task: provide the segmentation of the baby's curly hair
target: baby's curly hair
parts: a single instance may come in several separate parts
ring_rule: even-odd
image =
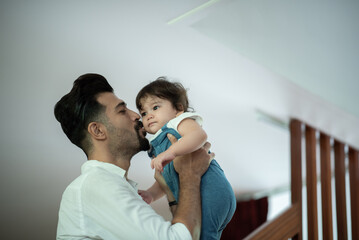
[[[181,83],[175,82],[171,82],[165,77],[160,77],[153,81],[141,89],[136,98],[136,107],[140,112],[142,108],[141,100],[142,100],[150,96],[153,96],[170,101],[175,109],[179,111],[189,112],[189,103],[187,95],[187,91]]]

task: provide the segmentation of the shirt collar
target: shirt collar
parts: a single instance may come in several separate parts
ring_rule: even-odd
[[[126,171],[120,167],[117,166],[113,164],[100,161],[96,160],[88,160],[82,165],[81,169],[81,173],[83,174],[89,171],[93,168],[101,168],[106,170],[112,173],[114,173],[120,176],[126,180],[134,187],[137,187],[138,184],[135,182],[129,179],[126,179],[125,177]]]

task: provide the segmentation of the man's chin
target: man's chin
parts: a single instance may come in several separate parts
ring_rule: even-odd
[[[141,139],[140,140],[140,151],[146,151],[150,149],[150,144],[147,138],[143,138]]]
[[[139,150],[142,151],[146,151],[150,149],[150,145],[149,140],[145,137],[146,133],[146,132],[139,130],[138,129],[137,134],[139,142]]]
[[[142,136],[144,139],[145,137],[147,134],[147,133],[144,129],[140,129],[142,130],[139,130],[140,136]]]
[[[135,127],[135,128],[139,142],[139,150],[142,151],[146,151],[150,149],[150,145],[148,139],[145,137],[147,133],[146,132],[143,127],[142,122],[138,122],[138,123]]]

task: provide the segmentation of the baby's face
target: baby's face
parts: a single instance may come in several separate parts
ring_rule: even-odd
[[[171,102],[165,99],[159,98],[155,96],[148,96],[141,100],[142,108],[140,112],[142,119],[143,124],[146,131],[151,134],[155,134],[159,130],[170,120],[176,117],[176,115],[178,112],[174,107]]]

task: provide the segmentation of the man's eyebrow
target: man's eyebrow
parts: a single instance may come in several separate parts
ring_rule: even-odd
[[[120,103],[116,105],[115,110],[116,112],[119,108],[123,107],[126,107],[128,105],[124,102],[120,102]]]

